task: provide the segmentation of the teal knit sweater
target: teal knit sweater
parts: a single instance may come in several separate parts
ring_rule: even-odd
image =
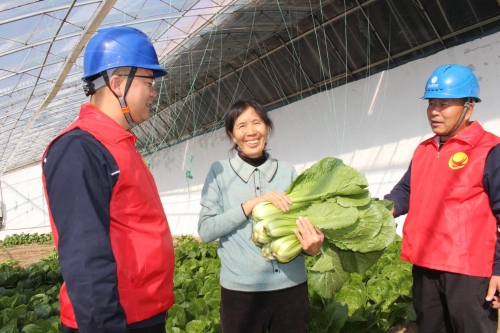
[[[222,286],[227,289],[250,292],[255,291],[267,291],[283,289],[304,283],[307,279],[303,254],[286,264],[268,261],[262,256],[259,248],[251,241],[252,229],[255,223],[252,219],[245,216],[241,204],[253,198],[274,190],[284,192],[297,175],[293,166],[288,163],[275,160],[269,156],[265,163],[258,167],[254,167],[244,161],[237,155],[233,158],[213,163],[208,174],[202,191],[201,208],[198,230],[199,235],[205,243],[219,239],[218,252],[222,265],[220,281]]]

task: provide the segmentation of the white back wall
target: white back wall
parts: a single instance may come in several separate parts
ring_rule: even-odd
[[[432,135],[426,116],[427,101],[418,99],[423,94],[426,81],[437,66],[448,63],[458,63],[473,69],[480,83],[482,103],[477,104],[472,119],[477,120],[488,130],[500,136],[500,114],[496,108],[496,98],[500,85],[500,32],[439,53],[434,55],[307,98],[272,111],[269,114],[275,125],[275,132],[268,141],[268,148],[273,157],[293,163],[299,173],[323,157],[330,156],[339,157],[347,164],[364,173],[369,181],[372,196],[381,198],[388,193],[408,168],[414,150],[419,143]],[[224,133],[224,128],[212,133],[202,135],[174,147],[157,152],[154,156],[147,156],[161,196],[173,234],[196,234],[202,186],[211,163],[219,159],[227,159],[230,155],[231,143]],[[186,173],[189,169],[192,175],[187,189]],[[400,235],[402,223],[398,223],[398,231]],[[397,222],[405,221],[403,216]]]
[[[269,140],[268,147],[272,157],[292,163],[299,173],[323,157],[330,156],[338,157],[367,176],[372,196],[382,198],[403,175],[419,142],[432,135],[426,116],[426,101],[419,100],[424,91],[426,80],[437,66],[448,63],[459,63],[473,69],[480,83],[482,103],[477,104],[472,118],[478,121],[488,130],[500,136],[500,114],[496,109],[496,99],[500,85],[500,32],[441,52],[431,56],[307,98],[269,112],[276,128]],[[221,129],[194,138],[146,157],[156,181],[173,235],[192,234],[196,236],[202,186],[210,166],[214,161],[230,157],[231,143]],[[31,232],[49,232],[49,222],[41,184],[41,167],[35,166],[2,176],[1,182],[4,204],[4,225],[0,232],[0,240],[10,233]],[[186,177],[187,170],[192,175],[192,179]],[[397,221],[404,222],[404,216]]]
[[[8,235],[26,233],[26,234],[41,233],[51,233],[49,217],[47,211],[47,207],[43,193],[43,188],[41,176],[41,165],[36,165],[2,176],[0,184],[1,186],[3,205],[3,224],[0,230],[0,239],[4,239]]]

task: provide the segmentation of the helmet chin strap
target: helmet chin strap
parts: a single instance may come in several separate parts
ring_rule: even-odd
[[[102,74],[103,78],[107,85],[118,100],[120,104],[122,112],[128,123],[131,128],[137,125],[136,124],[133,119],[130,113],[130,110],[126,102],[125,98],[132,82],[137,71],[137,67],[132,67],[128,75],[124,93],[122,97],[119,97],[111,88],[109,82],[109,78],[107,73],[105,70]]]
[[[459,127],[463,120],[466,114],[466,113],[470,106],[471,100],[471,98],[468,98],[464,105],[464,107],[459,119],[458,120],[452,129],[446,133],[440,136],[440,137],[445,136],[449,136]]]

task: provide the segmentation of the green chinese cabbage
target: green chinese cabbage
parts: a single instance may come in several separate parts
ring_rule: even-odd
[[[269,202],[257,205],[252,212],[253,219],[259,221],[254,228],[253,239],[255,244],[262,247],[262,251],[266,259],[287,262],[295,258],[285,247],[281,247],[282,251],[269,251],[275,242],[281,242],[282,237],[294,237],[294,232],[298,229],[295,222],[300,215],[309,218],[310,222],[323,231],[325,238],[322,254],[315,266],[310,269],[309,286],[322,297],[330,298],[341,288],[345,281],[345,272],[365,273],[381,256],[384,249],[392,243],[396,234],[396,225],[390,211],[393,206],[392,202],[371,198],[368,188],[368,183],[364,175],[336,158],[328,157],[321,160],[303,172],[289,187],[286,192],[292,203],[289,211],[283,212]]]

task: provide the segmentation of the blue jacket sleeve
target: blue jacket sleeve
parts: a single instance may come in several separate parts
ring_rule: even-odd
[[[384,199],[390,200],[394,202],[394,218],[408,213],[409,209],[410,192],[411,167],[411,162],[408,169],[401,179],[395,186],[390,193],[384,196]]]
[[[43,172],[46,179],[46,187],[50,209],[59,238],[58,243],[58,251],[62,274],[65,281],[69,297],[73,306],[80,333],[128,333],[125,313],[120,303],[117,287],[116,264],[112,250],[109,234],[110,226],[110,203],[113,187],[118,178],[118,167],[115,160],[106,148],[89,133],[76,129],[64,135],[51,145],[43,165]]]
[[[491,149],[486,160],[483,181],[483,185],[487,194],[489,195],[490,206],[497,221],[497,231],[500,226],[500,144]],[[494,269],[493,274],[499,276],[500,276],[500,239],[497,237],[496,253],[494,263]]]

